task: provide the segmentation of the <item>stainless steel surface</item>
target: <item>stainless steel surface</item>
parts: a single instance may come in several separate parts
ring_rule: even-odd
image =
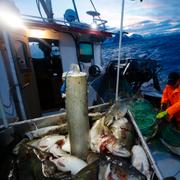
[[[160,139],[153,139],[148,145],[154,160],[155,160],[159,170],[163,177],[163,178],[171,176],[173,176],[178,180],[180,179],[180,156],[172,154],[161,142]]]
[[[135,121],[133,116],[132,115],[130,111],[128,111],[128,113],[130,116],[130,118],[132,122],[139,137],[141,141],[143,147],[146,152],[146,153],[151,164],[153,168],[156,173],[157,176],[159,180],[163,180],[162,174],[161,173],[156,163],[156,161],[154,161],[153,156],[151,154],[150,150],[145,141]]]

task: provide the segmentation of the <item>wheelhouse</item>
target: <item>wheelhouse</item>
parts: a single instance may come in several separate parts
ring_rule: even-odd
[[[79,64],[80,70],[88,72],[88,70],[91,65],[95,65],[102,66],[101,53],[101,43],[112,34],[101,30],[96,30],[82,24],[70,25],[64,25],[56,23],[50,23],[24,18],[23,19],[24,27],[18,27],[15,29],[5,27],[0,30],[0,69],[3,74],[1,78],[1,86],[0,90],[2,111],[5,117],[6,121],[14,121],[18,119],[27,119],[41,116],[43,113],[51,111],[56,111],[64,107],[64,100],[61,95],[60,88],[62,85],[62,73],[69,71],[70,65],[73,64]]]

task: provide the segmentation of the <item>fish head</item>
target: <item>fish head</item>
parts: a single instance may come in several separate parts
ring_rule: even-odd
[[[127,149],[120,144],[118,143],[114,143],[116,144],[109,144],[107,145],[107,149],[114,155],[116,155],[122,157],[130,157],[131,154],[130,153]]]

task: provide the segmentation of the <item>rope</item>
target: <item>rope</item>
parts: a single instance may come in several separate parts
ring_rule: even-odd
[[[93,4],[92,0],[90,0],[91,3],[93,7],[95,12],[98,12],[96,8],[95,7],[94,2]],[[101,20],[100,16],[97,17]]]
[[[44,23],[45,22],[46,24],[46,22],[43,16],[42,15],[40,7],[40,1],[38,0],[36,0],[36,4],[38,9],[38,11]]]

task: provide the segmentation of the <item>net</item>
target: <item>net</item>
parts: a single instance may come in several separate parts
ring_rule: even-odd
[[[168,124],[164,126],[163,125],[161,132],[162,139],[169,144],[176,147],[180,147],[180,132],[177,131],[172,125],[173,124]]]
[[[136,122],[143,135],[144,136],[148,137],[152,135],[154,132],[155,124],[156,124],[155,120],[156,112],[153,106],[147,101],[143,99],[139,99],[134,101],[130,104],[130,109],[134,116]]]

